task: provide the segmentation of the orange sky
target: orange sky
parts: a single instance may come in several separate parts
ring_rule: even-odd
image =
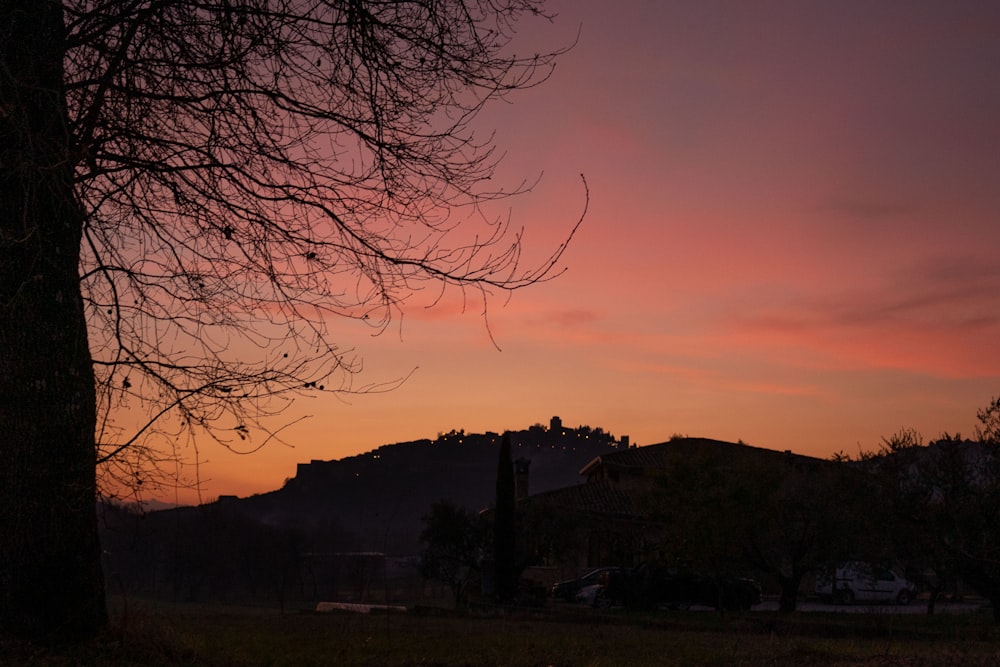
[[[588,424],[648,445],[682,432],[819,456],[871,447],[901,427],[915,427],[929,438],[944,431],[972,432],[976,410],[1000,393],[1000,8],[996,1],[637,1],[563,0],[549,5],[559,16],[555,25],[525,29],[522,45],[567,43],[580,30],[579,44],[562,59],[551,81],[482,116],[509,155],[500,175],[514,182],[544,172],[536,191],[509,203],[514,222],[527,228],[526,243],[541,258],[574,224],[583,206],[582,172],[590,185],[590,212],[563,262],[568,271],[557,280],[490,303],[489,326],[502,351],[495,350],[478,307],[409,308],[401,324],[374,338],[350,323],[331,325],[365,359],[365,381],[391,380],[417,369],[402,387],[386,395],[304,397],[286,414],[286,421],[313,415],[282,433],[291,447],[273,443],[250,457],[207,446],[200,450],[201,498],[277,489],[301,461],[337,458],[456,428],[474,432],[524,428],[558,414],[568,426]],[[188,492],[163,499],[194,500]]]

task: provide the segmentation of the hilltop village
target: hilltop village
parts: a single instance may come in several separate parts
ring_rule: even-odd
[[[513,477],[509,498],[516,508],[517,569],[534,590],[596,567],[635,568],[756,579],[788,609],[832,563],[859,560],[897,565],[935,597],[973,583],[978,593],[1000,599],[1000,573],[991,569],[998,517],[966,512],[957,519],[946,512],[950,506],[1000,507],[1000,453],[995,442],[946,438],[929,445],[902,439],[858,460],[817,458],[713,439],[676,436],[664,442],[638,447],[599,428],[566,426],[555,416],[549,422],[506,434],[448,431],[435,438],[394,444],[340,460],[304,462],[279,490],[243,498],[225,496],[212,503],[139,515],[109,509],[104,540],[106,567],[124,589],[143,594],[189,599],[364,600],[378,579],[384,596],[441,596],[427,581],[444,582],[459,602],[472,590],[488,590],[493,518],[501,496],[501,462],[510,461]],[[983,544],[984,555],[954,554],[955,536],[968,534]]]
[[[496,454],[502,435],[496,432],[466,433],[463,429],[439,433],[436,439],[425,439],[382,446],[369,452],[337,460],[316,460],[298,464],[295,477],[287,481],[286,488],[302,490],[318,490],[331,484],[364,477],[383,478],[387,475],[417,473],[435,476],[435,462],[443,467],[441,471],[459,468],[472,475],[472,469],[494,470]],[[580,483],[579,470],[595,456],[633,446],[628,435],[618,438],[599,427],[582,426],[566,427],[558,416],[553,416],[547,425],[535,424],[526,429],[508,432],[513,446],[515,458],[531,461],[534,490],[540,491]]]

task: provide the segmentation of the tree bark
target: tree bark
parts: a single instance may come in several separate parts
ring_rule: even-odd
[[[95,390],[78,270],[83,216],[74,196],[73,173],[63,80],[64,33],[61,3],[54,0],[0,0],[0,299],[0,591],[0,632],[43,641],[74,641],[95,635],[107,622],[96,515],[95,427]]]

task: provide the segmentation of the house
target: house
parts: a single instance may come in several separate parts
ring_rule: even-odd
[[[656,480],[679,461],[698,461],[717,469],[736,468],[755,464],[766,463],[819,461],[814,458],[794,454],[789,451],[782,452],[743,444],[704,438],[676,438],[663,443],[620,450],[595,457],[579,473],[586,478],[587,483],[605,481],[632,491],[648,491],[656,484]]]
[[[634,495],[618,485],[602,481],[597,481],[533,495],[523,500],[519,505],[522,538],[531,547],[535,562],[575,570],[607,564],[624,565],[637,564],[643,536],[650,528],[634,501]]]
[[[814,465],[822,460],[795,454],[706,438],[676,438],[660,444],[622,449],[599,455],[586,464],[579,472],[585,481],[578,485],[529,496],[519,502],[524,537],[533,547],[537,561],[564,569],[580,569],[609,565],[633,565],[658,559],[663,541],[663,524],[651,517],[650,499],[669,471],[679,464],[711,470],[715,473],[761,466]]]

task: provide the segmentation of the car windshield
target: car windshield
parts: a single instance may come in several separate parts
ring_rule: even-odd
[[[612,570],[613,568],[606,567],[596,569],[584,575],[581,579],[588,582],[598,583],[606,573]]]

